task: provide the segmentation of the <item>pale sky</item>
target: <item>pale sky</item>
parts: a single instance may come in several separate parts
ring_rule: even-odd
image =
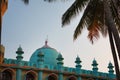
[[[102,36],[92,45],[90,41],[88,40],[87,35],[87,31],[85,28],[84,30],[82,34],[83,35],[80,35],[76,41],[73,41],[73,34],[76,26],[80,19],[81,13],[75,18],[71,21],[71,24],[67,25],[63,28],[61,26],[61,19],[62,15],[72,3],[74,1],[67,0],[69,1],[63,2],[60,1],[51,3],[45,2],[42,0],[30,0],[30,2],[27,6],[22,3],[21,0],[9,0],[9,5],[8,9],[3,18],[2,40],[2,43],[5,47],[5,57],[8,58],[16,58],[16,53],[15,53],[20,44],[24,51],[24,56],[23,60],[29,61],[30,57],[35,50],[42,47],[48,35],[48,45],[54,48],[63,55],[64,59],[64,65],[66,66],[75,67],[75,63],[74,62],[78,54],[82,62],[82,69],[92,70],[92,66],[91,65],[94,58],[96,59],[99,65],[98,66],[100,72],[108,72],[108,67],[107,69],[108,63],[111,61],[113,63],[110,46],[109,47],[109,42],[108,38],[103,38]]]

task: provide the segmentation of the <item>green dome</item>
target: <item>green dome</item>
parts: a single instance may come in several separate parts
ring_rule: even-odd
[[[47,41],[46,41],[44,46],[43,47],[36,50],[32,55],[30,59],[30,62],[37,63],[38,58],[39,59],[38,55],[41,53],[45,54],[44,55],[44,64],[57,65],[57,61],[56,58],[57,58],[59,53],[53,48],[52,48],[47,45]]]

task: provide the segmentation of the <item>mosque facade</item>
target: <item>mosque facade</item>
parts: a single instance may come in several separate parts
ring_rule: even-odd
[[[29,60],[30,61],[24,61],[23,58],[24,51],[22,50],[21,46],[17,49],[16,54],[16,59],[14,59],[4,58],[4,46],[1,46],[0,49],[0,80],[115,80],[116,76],[114,73],[113,67],[114,67],[110,61],[108,64],[108,72],[99,72],[98,69],[98,64],[96,60],[94,59],[91,65],[94,67],[90,70],[82,69],[81,61],[79,56],[76,57],[75,62],[76,63],[75,67],[64,66],[64,59],[61,53],[57,52],[57,50],[51,47],[47,44],[47,41],[45,41],[45,45],[42,47],[37,49],[31,56]]]

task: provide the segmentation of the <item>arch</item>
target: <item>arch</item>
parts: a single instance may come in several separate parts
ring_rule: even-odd
[[[73,76],[68,77],[68,79],[66,80],[77,80],[77,78],[76,77],[72,75]]]
[[[35,76],[33,74],[29,73],[27,73],[26,76],[26,80],[34,80],[35,78]]]
[[[15,75],[13,70],[8,68],[7,68],[3,70],[2,71],[2,80],[14,80],[14,75]]]
[[[31,71],[26,72],[25,76],[25,80],[36,80],[37,78],[37,73],[31,70]]]
[[[52,73],[47,77],[47,80],[58,80],[58,76],[56,74]]]

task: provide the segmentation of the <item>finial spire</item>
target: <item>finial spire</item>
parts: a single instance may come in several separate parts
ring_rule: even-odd
[[[48,36],[47,34],[47,39],[45,40],[45,44],[47,47],[48,40]]]

